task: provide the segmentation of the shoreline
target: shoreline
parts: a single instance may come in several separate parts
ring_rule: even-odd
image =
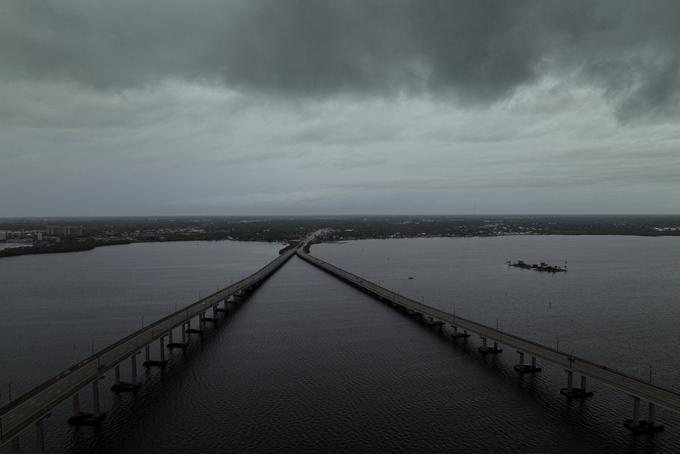
[[[0,249],[0,259],[30,255],[39,255],[82,252],[93,250],[100,247],[124,245],[143,243],[163,243],[197,241],[229,241],[252,242],[268,242],[286,244],[278,253],[284,253],[290,246],[291,240],[277,239],[270,241],[264,241],[260,239],[212,238],[198,237],[196,238],[184,238],[149,240],[123,240],[101,241],[87,241],[80,243],[68,243],[51,246],[36,247],[30,246]],[[676,232],[670,233],[665,232],[653,233],[605,233],[583,232],[573,233],[553,232],[551,233],[523,233],[498,235],[488,234],[436,235],[391,236],[373,235],[351,237],[336,239],[327,239],[318,243],[341,243],[350,241],[373,240],[426,239],[431,238],[494,238],[514,236],[614,236],[645,237],[680,237],[680,233]]]

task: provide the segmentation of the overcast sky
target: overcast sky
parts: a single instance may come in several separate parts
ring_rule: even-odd
[[[678,1],[275,0],[115,0],[0,0],[0,216],[233,214],[538,213],[680,213],[680,5]]]

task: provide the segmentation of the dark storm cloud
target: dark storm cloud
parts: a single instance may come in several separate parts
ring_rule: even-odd
[[[325,97],[341,93],[388,96],[403,93],[442,96],[473,104],[496,102],[543,76],[571,78],[601,88],[615,105],[620,119],[678,113],[680,85],[680,37],[677,20],[680,15],[680,1],[579,1],[327,0],[259,0],[194,2],[165,0],[98,2],[82,0],[2,0],[0,12],[0,77],[75,81],[94,88],[108,90],[144,86],[169,78],[217,82],[241,89],[283,94]]]

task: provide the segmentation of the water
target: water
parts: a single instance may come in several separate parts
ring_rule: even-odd
[[[28,247],[32,246],[32,243],[24,243],[4,242],[0,242],[0,250],[4,249],[20,247]]]
[[[562,371],[549,367],[540,375],[519,377],[512,370],[515,352],[484,358],[476,352],[477,340],[457,345],[295,258],[254,293],[253,298],[199,340],[195,335],[186,353],[172,352],[170,365],[163,373],[155,369],[143,377],[144,385],[136,396],[103,392],[108,418],[99,431],[67,427],[68,405],[59,406],[46,422],[48,446],[53,452],[317,452],[321,450],[347,452],[391,451],[508,452],[676,452],[680,449],[680,419],[662,410],[658,415],[668,430],[652,437],[634,437],[621,425],[631,406],[627,397],[594,383],[595,398],[567,404],[557,391],[564,381]],[[532,337],[551,337],[550,329],[529,332],[527,326],[536,327],[535,317],[561,327],[553,311],[575,314],[564,280],[585,286],[583,266],[602,274],[590,291],[576,291],[594,300],[608,287],[624,300],[631,288],[606,285],[615,276],[629,276],[630,262],[618,272],[596,265],[607,260],[602,238],[529,238],[369,241],[314,246],[313,252],[357,273],[425,299],[428,304],[447,305],[452,298],[461,314],[487,322],[496,317],[489,310],[504,312],[502,328]],[[172,252],[158,252],[167,245],[135,245],[149,250],[129,258],[134,247],[110,248],[113,263],[136,263],[146,274],[127,273],[125,266],[102,268],[101,261],[71,267],[81,270],[71,292],[81,289],[82,301],[96,299],[109,282],[108,303],[126,307],[124,290],[154,295],[154,289],[167,283],[188,296],[198,287],[208,289],[213,281],[204,275],[223,276],[234,260],[267,262],[277,247],[245,243],[239,255],[213,251],[220,243],[208,243]],[[609,248],[654,257],[653,263],[673,263],[677,242],[645,243],[636,238],[610,238]],[[507,268],[505,260],[518,258],[559,263],[567,249],[570,272],[555,276]],[[56,292],[46,288],[27,301],[18,287],[13,288],[14,310],[3,309],[8,316],[25,306],[47,305],[56,293],[64,307],[63,291],[70,289],[66,283]],[[104,307],[80,305],[85,319],[104,320],[100,325],[124,330],[138,318],[132,309],[127,317],[97,317]],[[620,326],[632,330],[640,321],[630,318],[630,311],[617,315],[619,325],[609,325],[610,318],[593,309],[601,330],[619,333]],[[674,297],[665,287],[647,287],[643,278],[632,287],[655,296],[654,301]],[[547,291],[554,300],[550,309],[528,300]],[[44,256],[25,257],[24,271],[40,269]],[[162,293],[148,309],[167,310],[168,293]],[[51,314],[60,323],[70,323],[71,312]],[[603,357],[614,342],[593,345]],[[85,254],[60,255],[79,265]],[[45,375],[35,367],[21,373],[28,377]],[[454,257],[457,264],[432,276]],[[9,367],[22,361],[2,354]],[[626,352],[631,357],[646,357],[645,350]],[[32,437],[30,430],[23,440],[30,453]],[[588,314],[571,315],[575,325]],[[6,303],[7,286],[1,286],[2,301]],[[506,290],[512,296],[511,303],[503,302]],[[673,357],[672,344],[662,345]],[[142,266],[150,256],[154,266]],[[110,373],[101,389],[111,384]],[[463,303],[465,294],[474,300]],[[520,307],[522,314],[511,317]]]
[[[507,236],[509,237],[396,240],[372,240],[314,246],[313,253],[321,258],[417,300],[473,320],[618,368],[635,375],[648,378],[650,364],[654,382],[680,388],[680,356],[677,351],[680,341],[677,328],[680,324],[680,237],[569,236]],[[568,273],[553,274],[508,267],[506,261],[523,259],[529,263],[545,262],[561,266],[568,260]]]
[[[0,258],[0,381],[0,403],[7,403],[9,382],[16,397],[85,357],[126,335],[164,316],[257,270],[277,255],[280,244],[229,242],[178,242],[174,243],[151,243],[104,247],[85,252]]]

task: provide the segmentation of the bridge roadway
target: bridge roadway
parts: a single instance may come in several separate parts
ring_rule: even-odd
[[[107,347],[64,371],[4,406],[0,410],[0,446],[12,440],[33,424],[38,424],[40,439],[42,431],[41,422],[55,406],[77,393],[86,385],[96,381],[106,372],[134,355],[154,341],[165,336],[175,328],[189,321],[196,316],[204,313],[212,307],[243,291],[249,291],[256,287],[287,262],[296,253],[293,246],[255,273],[235,283],[175,312]],[[305,240],[298,247],[306,245]],[[18,444],[15,439],[17,451]]]
[[[477,334],[481,337],[514,348],[519,352],[527,353],[563,367],[567,373],[578,373],[583,376],[592,378],[634,397],[634,421],[638,424],[639,398],[680,413],[680,392],[660,386],[611,368],[543,345],[538,343],[455,315],[424,304],[394,292],[335,266],[309,254],[307,249],[297,249],[297,254],[300,258],[374,297],[394,303],[417,313],[423,314]],[[645,427],[645,421],[640,428],[630,427],[635,431],[651,431],[652,427]],[[649,420],[653,423],[653,408],[650,404],[651,413]],[[661,426],[654,426],[657,431]]]

